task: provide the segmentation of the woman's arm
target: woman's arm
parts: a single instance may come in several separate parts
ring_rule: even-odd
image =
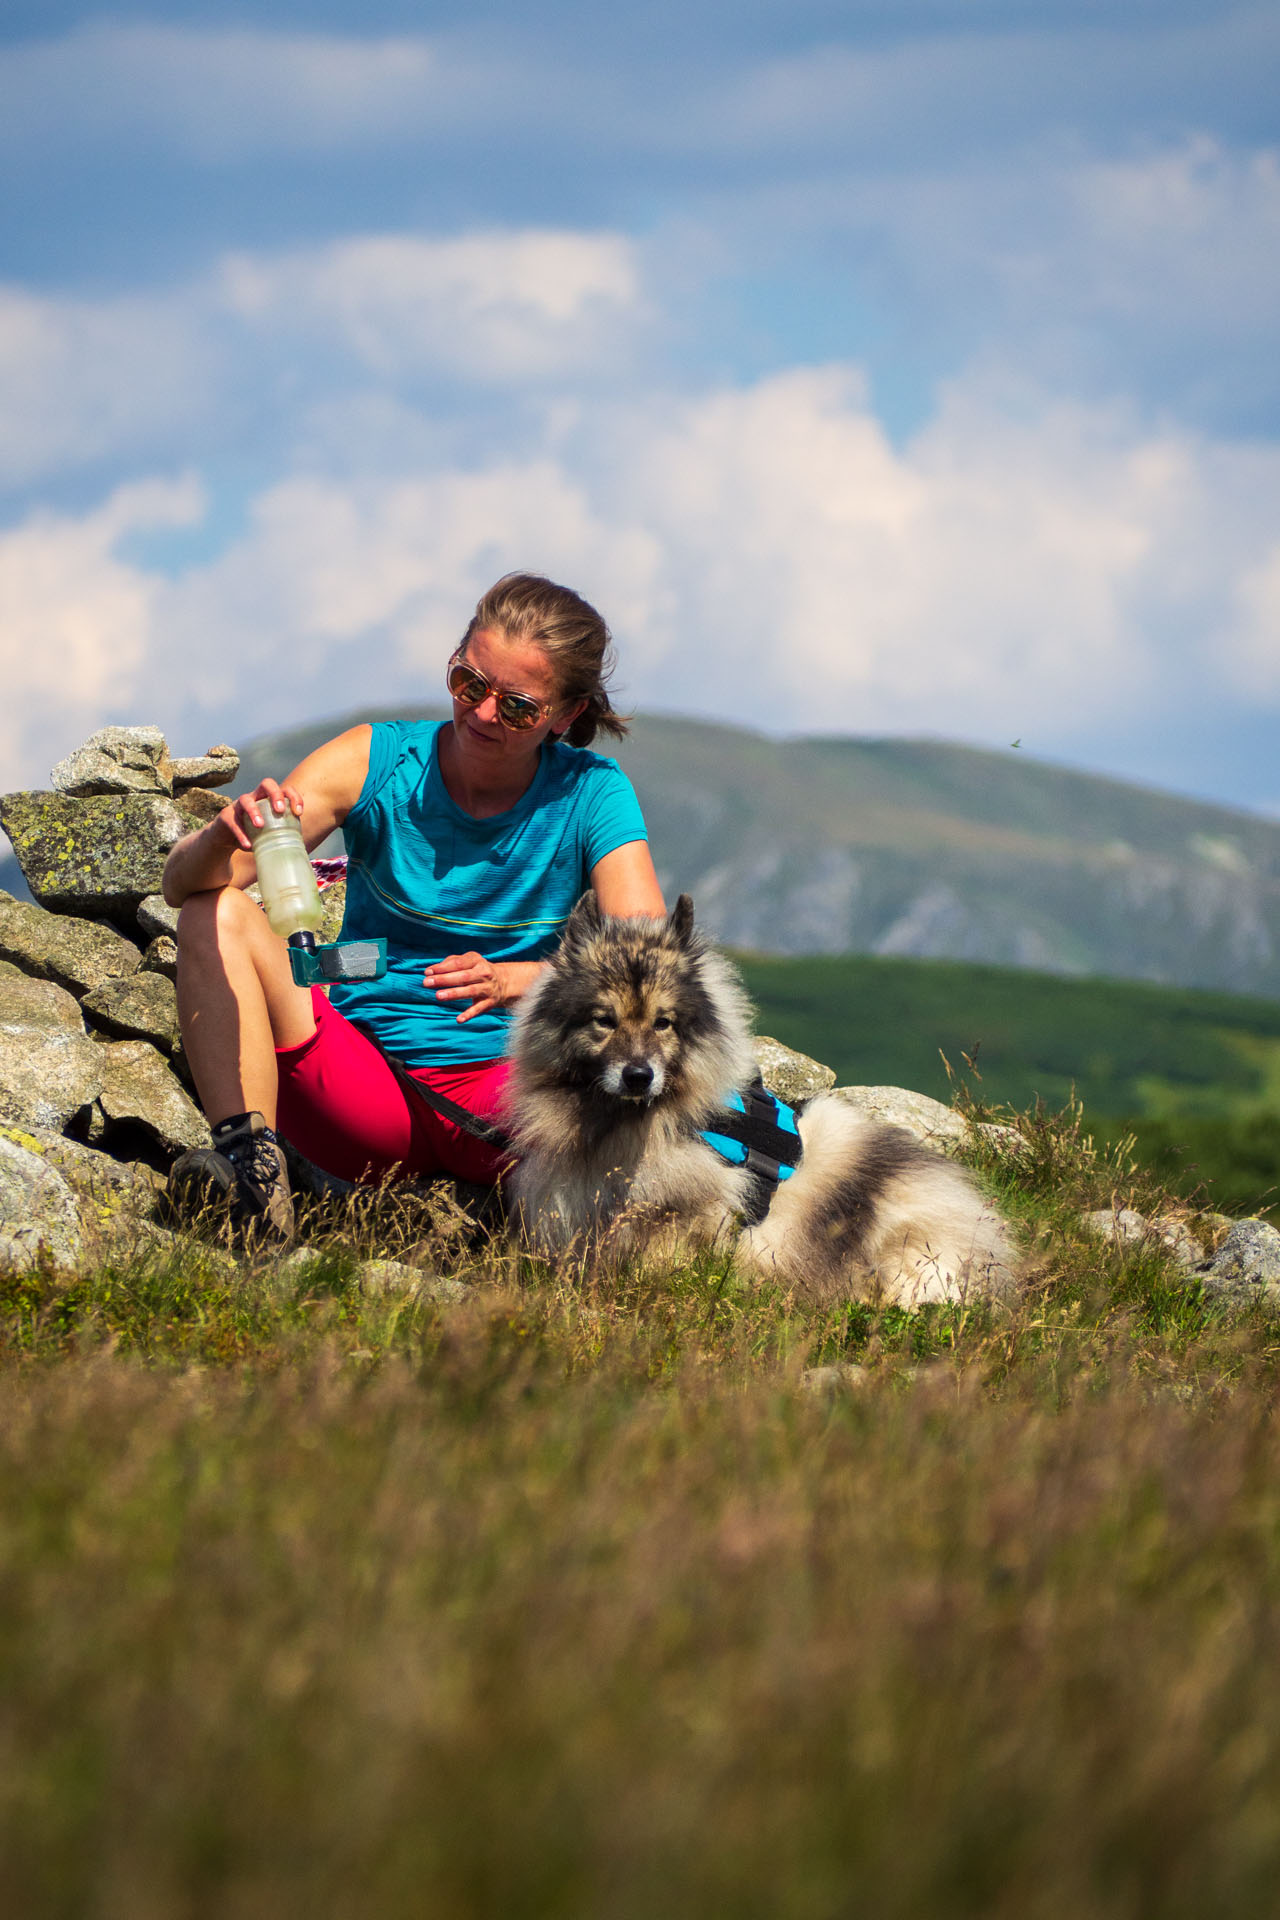
[[[371,728],[366,724],[351,729],[312,752],[280,783],[266,777],[251,794],[241,794],[203,827],[179,840],[167,858],[163,879],[163,895],[170,906],[180,906],[191,894],[232,885],[243,888],[251,884],[257,873],[245,824],[261,825],[267,806],[280,815],[290,807],[302,822],[303,839],[309,850],[322,842],[344,819],[360,795],[368,772]]]
[[[665,916],[666,909],[647,841],[639,840],[626,843],[600,859],[591,870],[590,880],[602,912],[615,917],[633,917],[641,915],[657,918]]]
[[[475,952],[448,956],[425,971],[424,982],[443,1003],[464,998],[472,1003],[456,1017],[461,1025],[478,1014],[519,999],[548,964],[544,961],[494,963]],[[632,841],[603,856],[590,871],[590,881],[603,912],[617,917],[663,916],[666,911],[647,841]]]

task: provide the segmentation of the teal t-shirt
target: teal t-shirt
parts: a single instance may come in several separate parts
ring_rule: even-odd
[[[535,779],[513,808],[495,817],[474,819],[450,799],[437,763],[441,723],[396,721],[373,725],[368,776],[343,826],[349,861],[342,939],[387,936],[389,965],[383,980],[335,985],[330,1000],[345,1016],[367,1022],[385,1049],[414,1065],[453,1065],[501,1057],[511,1015],[504,1009],[457,1024],[464,1001],[439,1003],[421,979],[427,964],[472,948],[495,962],[542,960],[558,947],[565,922],[598,860],[626,843],[648,838],[632,785],[614,760],[554,740],[542,743]]]

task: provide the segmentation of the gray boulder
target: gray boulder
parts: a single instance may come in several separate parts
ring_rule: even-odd
[[[834,1086],[836,1076],[832,1069],[768,1036],[755,1036],[753,1045],[765,1087],[777,1097],[787,1103],[795,1103]]]
[[[84,1014],[92,1024],[115,1037],[147,1040],[172,1055],[181,1044],[175,986],[157,970],[138,971],[128,978],[111,980],[84,997],[82,1004]]]
[[[861,1391],[869,1385],[872,1377],[867,1369],[855,1363],[836,1363],[805,1369],[798,1378],[802,1390],[823,1397],[836,1398]]]
[[[856,1109],[907,1131],[927,1144],[939,1146],[965,1139],[969,1125],[961,1114],[931,1097],[906,1089],[891,1087],[849,1087],[833,1088],[834,1096]]]
[[[34,979],[8,962],[0,962],[0,1119],[22,1126],[48,1127],[59,1131],[90,1107],[102,1087],[102,1048],[87,1036],[78,1006],[72,995],[53,982]]]
[[[346,892],[346,882],[342,879],[321,891],[322,920],[317,933],[317,941],[323,944],[337,941],[340,935],[345,906]]]
[[[191,1147],[209,1144],[209,1129],[203,1116],[157,1050],[145,1041],[135,1039],[97,1045],[103,1058],[99,1107],[106,1124],[106,1144],[125,1143],[136,1128],[170,1155]]]
[[[224,743],[211,747],[204,756],[174,759],[171,763],[171,776],[174,792],[193,786],[212,788],[224,786],[234,780],[240,765],[240,756],[234,748]]]
[[[141,958],[138,948],[112,928],[99,922],[57,914],[32,903],[17,901],[6,893],[0,893],[0,956],[36,978],[51,980],[77,995],[90,991],[110,980],[129,975],[138,969]]]
[[[1222,1297],[1238,1305],[1261,1299],[1271,1306],[1280,1301],[1280,1231],[1258,1218],[1235,1221],[1202,1275],[1205,1294]]]
[[[181,790],[177,797],[184,812],[194,825],[203,825],[220,813],[227,803],[227,797],[201,786],[191,786]]]
[[[68,1217],[61,1189],[26,1177],[22,1194],[0,1195],[0,1216],[8,1225],[0,1231],[0,1260],[28,1267],[38,1257],[33,1249],[41,1240],[50,1241],[49,1217],[57,1229],[46,1257],[59,1269],[112,1256],[128,1258],[155,1251],[173,1238],[153,1220],[157,1190],[164,1185],[162,1176],[140,1162],[124,1162],[46,1129],[24,1130],[0,1129],[0,1139],[34,1156],[72,1192],[79,1223],[79,1234],[67,1230]],[[56,1204],[52,1217],[40,1212],[41,1203],[52,1194]]]
[[[908,1089],[892,1087],[850,1087],[832,1088],[833,1096],[862,1112],[909,1132],[924,1144],[944,1153],[951,1146],[971,1138],[974,1133],[1004,1150],[1015,1152],[1023,1145],[1022,1137],[1015,1128],[992,1122],[971,1123],[964,1114],[930,1097]]]
[[[56,765],[50,774],[53,789],[77,798],[132,792],[173,793],[171,766],[165,735],[154,726],[109,726],[96,732],[78,749]]]
[[[57,1272],[73,1271],[80,1257],[84,1232],[76,1197],[66,1179],[40,1155],[0,1131],[0,1267],[27,1269],[48,1261]]]
[[[58,912],[95,914],[132,919],[143,899],[159,892],[166,853],[185,832],[204,823],[185,795],[177,801],[160,795],[134,792],[111,797],[76,798],[62,793],[22,792],[0,796],[0,823],[9,837],[28,886],[39,903]]]
[[[431,1300],[439,1304],[458,1304],[470,1298],[474,1289],[456,1278],[433,1274],[423,1269],[390,1259],[370,1259],[360,1263],[356,1271],[356,1280],[362,1292],[374,1294],[402,1293],[412,1298]]]
[[[164,935],[176,938],[180,909],[170,906],[164,899],[161,893],[146,896],[140,903],[137,912],[137,924],[148,940]]]
[[[1128,1244],[1151,1238],[1163,1246],[1188,1273],[1203,1261],[1203,1250],[1184,1224],[1176,1220],[1148,1218],[1136,1210],[1127,1208],[1103,1208],[1083,1215],[1083,1224],[1087,1231],[1114,1244]]]
[[[144,972],[154,972],[162,975],[171,982],[176,983],[178,952],[176,942],[172,937],[163,934],[155,937],[143,953],[141,965]]]
[[[65,1180],[77,1197],[83,1218],[100,1217],[127,1208],[141,1216],[149,1214],[165,1178],[145,1163],[121,1160],[48,1128],[0,1128],[0,1136],[36,1154]]]

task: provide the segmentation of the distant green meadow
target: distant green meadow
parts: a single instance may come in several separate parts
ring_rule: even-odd
[[[904,1085],[948,1102],[962,1085],[981,1103],[1024,1109],[1038,1102],[1052,1111],[1078,1099],[1088,1123],[1107,1139],[1133,1133],[1143,1156],[1178,1189],[1188,1193],[1207,1181],[1213,1203],[1228,1211],[1271,1209],[1280,1190],[1280,1001],[1113,980],[1068,978],[953,962],[846,956],[793,959],[737,956],[759,1013],[759,1028],[834,1067],[839,1083]]]

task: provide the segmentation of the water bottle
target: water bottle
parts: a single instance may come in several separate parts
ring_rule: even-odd
[[[302,837],[301,824],[291,809],[278,815],[266,800],[258,803],[265,822],[260,829],[247,820],[244,828],[250,839],[257,868],[257,879],[271,931],[290,940],[301,933],[312,937],[303,944],[314,946],[314,934],[321,924],[322,907],[315,875]]]

